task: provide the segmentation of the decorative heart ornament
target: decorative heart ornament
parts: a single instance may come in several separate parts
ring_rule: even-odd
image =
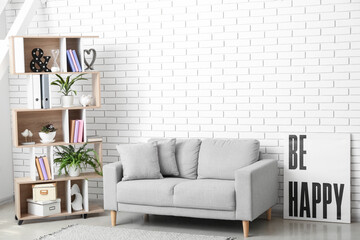
[[[90,49],[85,49],[84,52],[84,61],[87,67],[85,70],[91,69],[89,70],[94,70],[93,65],[95,61],[96,57],[96,50],[92,48]],[[90,65],[87,61],[85,56],[87,55],[85,54],[90,55],[92,51],[93,54],[92,59],[90,63]]]

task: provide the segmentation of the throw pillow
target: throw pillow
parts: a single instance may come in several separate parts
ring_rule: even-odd
[[[176,162],[175,153],[176,139],[150,139],[149,142],[157,143],[159,160],[160,170],[161,174],[165,176],[179,176],[179,174],[178,167]]]
[[[160,171],[158,156],[158,152],[156,143],[141,143],[137,144],[120,144],[116,146],[118,151],[120,155],[120,160],[123,166],[123,176],[122,181],[141,179],[157,179],[162,178]]]
[[[176,158],[178,169],[180,174],[179,176],[183,178],[192,179],[196,179],[197,177],[198,157],[201,144],[201,140],[197,139],[177,139],[176,146]]]

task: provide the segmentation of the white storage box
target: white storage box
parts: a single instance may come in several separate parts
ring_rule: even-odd
[[[59,198],[53,201],[44,201],[38,202],[34,201],[31,199],[27,199],[28,205],[28,213],[33,215],[42,216],[47,216],[55,214],[61,213],[61,199]]]
[[[56,183],[49,183],[47,184],[39,184],[33,185],[33,201],[51,201],[56,200]]]

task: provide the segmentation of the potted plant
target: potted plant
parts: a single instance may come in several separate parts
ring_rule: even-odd
[[[56,131],[57,129],[52,125],[54,124],[48,124],[43,126],[39,133],[39,135],[41,139],[40,141],[43,143],[51,143],[55,141],[54,139],[56,135]]]
[[[59,175],[61,175],[63,170],[67,174],[72,177],[79,176],[81,170],[89,166],[93,168],[97,174],[102,176],[102,172],[101,165],[98,159],[98,155],[94,149],[89,148],[85,148],[87,144],[83,144],[77,151],[73,145],[55,147],[55,154],[60,157],[54,159],[54,163],[59,164]]]
[[[87,80],[87,79],[82,77],[85,73],[81,74],[79,74],[79,75],[71,79],[71,76],[73,75],[68,75],[65,79],[58,74],[54,74],[59,78],[51,82],[51,85],[57,86],[60,88],[60,92],[64,95],[61,98],[63,108],[64,107],[70,107],[73,105],[74,97],[72,94],[77,95],[77,93],[75,90],[71,89],[72,87],[75,83],[76,82],[80,80]]]

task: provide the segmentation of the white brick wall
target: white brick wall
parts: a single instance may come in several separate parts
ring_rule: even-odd
[[[263,156],[279,160],[279,203],[282,203],[283,134],[290,132],[346,132],[352,134],[352,212],[354,220],[360,220],[360,19],[360,5],[357,0],[257,0],[192,0],[182,1],[160,0],[129,0],[125,1],[105,0],[48,0],[47,7],[38,11],[28,29],[28,34],[99,35],[99,39],[88,42],[88,46],[94,47],[98,52],[96,68],[102,72],[102,109],[89,112],[89,131],[105,137],[104,152],[105,163],[118,160],[115,143],[137,142],[149,137],[207,137],[256,138],[260,140]],[[12,76],[10,80],[11,107],[17,107],[26,103],[24,88],[26,81],[23,77]],[[22,176],[28,174],[27,150],[13,148],[15,176]],[[7,10],[7,20],[11,22],[21,6],[21,0],[13,0]],[[101,198],[101,181],[92,185],[91,196]]]

